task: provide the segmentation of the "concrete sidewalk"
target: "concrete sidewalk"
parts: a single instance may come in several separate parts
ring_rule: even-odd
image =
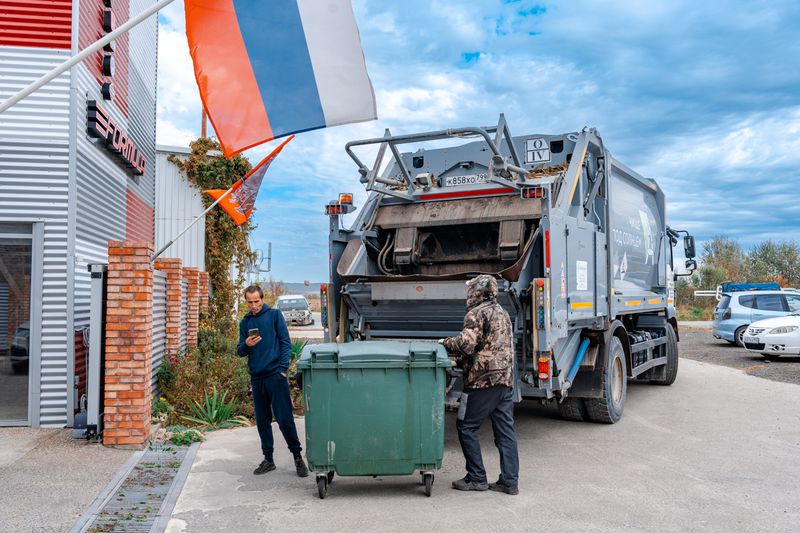
[[[796,531],[800,520],[800,432],[800,386],[758,379],[732,369],[682,359],[678,380],[671,388],[629,383],[626,409],[622,421],[614,426],[560,421],[555,410],[528,401],[517,407],[516,418],[522,470],[519,497],[490,492],[464,493],[449,489],[450,482],[463,476],[463,459],[456,440],[453,412],[446,419],[446,447],[442,471],[437,472],[432,498],[425,497],[417,475],[402,477],[336,477],[325,500],[318,500],[314,477],[297,479],[289,455],[276,429],[278,471],[258,477],[251,473],[261,458],[255,427],[215,432],[202,444],[167,528],[167,532],[242,531],[341,531],[486,530],[617,531],[622,529],[669,531]],[[498,461],[488,423],[481,435],[485,461],[491,480],[498,475]]]
[[[70,429],[0,428],[0,532],[60,532],[67,531],[86,510],[98,495],[115,476],[124,463],[133,455],[135,451],[108,448],[96,443],[72,439]]]

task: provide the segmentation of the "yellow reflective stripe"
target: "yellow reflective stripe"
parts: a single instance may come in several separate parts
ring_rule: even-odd
[[[627,306],[637,306],[642,304],[642,301],[640,300],[629,300],[631,301],[626,301],[625,304]]]
[[[659,298],[655,299],[650,299],[647,301],[649,305],[650,304],[657,304],[661,303],[661,299]]]
[[[576,303],[571,303],[571,308],[574,309],[590,309],[594,306],[592,302],[574,302]]]
[[[669,300],[668,298],[668,303],[671,304],[675,303],[674,302],[674,300],[670,298]]]
[[[567,203],[571,204],[576,188],[580,175],[582,167],[588,146],[588,141],[586,141],[583,151],[578,163],[578,169],[575,176],[572,187],[568,202]]]

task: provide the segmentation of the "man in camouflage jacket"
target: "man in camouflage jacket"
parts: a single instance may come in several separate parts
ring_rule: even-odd
[[[513,337],[511,321],[508,315],[496,301],[497,283],[491,275],[481,275],[467,282],[467,311],[462,332],[457,336],[440,340],[450,354],[458,357],[458,365],[464,372],[464,387],[460,402],[457,423],[459,439],[466,462],[467,475],[462,479],[453,482],[453,488],[460,490],[492,490],[509,494],[518,494],[518,480],[519,464],[516,438],[513,422]],[[486,418],[491,418],[495,440],[500,456],[501,473],[497,482],[489,485],[483,463],[478,435],[479,429]]]

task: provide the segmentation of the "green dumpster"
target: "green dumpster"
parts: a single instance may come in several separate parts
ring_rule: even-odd
[[[407,475],[419,469],[426,494],[430,495],[434,470],[441,467],[444,445],[444,402],[447,379],[446,370],[452,365],[443,346],[428,342],[365,341],[340,344],[306,345],[297,366],[302,378],[305,409],[306,451],[310,469],[316,472],[320,499],[324,498],[335,473],[344,476]]]

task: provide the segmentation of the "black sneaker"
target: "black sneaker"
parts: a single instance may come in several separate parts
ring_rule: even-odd
[[[463,491],[486,491],[489,487],[486,482],[480,483],[478,482],[468,481],[464,478],[452,482],[452,488]]]
[[[276,470],[276,466],[272,460],[264,459],[259,465],[253,472],[254,475],[260,475],[271,471]]]
[[[494,483],[490,483],[488,487],[491,491],[502,492],[511,495],[518,495],[519,491],[518,487],[511,487],[503,484],[498,481]]]
[[[296,469],[297,475],[302,478],[307,477],[309,473],[308,469],[302,457],[300,456],[295,456],[294,461]]]

